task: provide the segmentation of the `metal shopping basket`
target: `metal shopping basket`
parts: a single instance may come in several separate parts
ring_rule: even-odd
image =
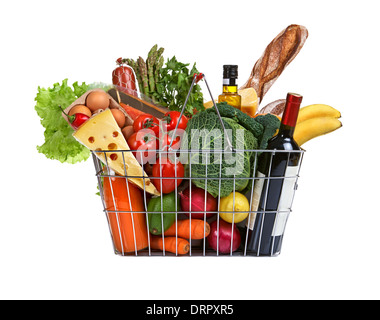
[[[127,153],[133,152],[137,159],[143,159],[143,150],[101,150],[92,152],[100,194],[110,231],[115,253],[122,256],[277,256],[281,251],[283,238],[286,225],[291,210],[304,151],[237,149],[232,146],[226,134],[228,148],[215,150],[202,150],[203,156],[207,153],[204,177],[194,177],[192,171],[194,155],[199,155],[200,151],[195,149],[182,150],[172,149],[172,144],[166,150],[155,150],[158,159],[171,159],[178,161],[180,151],[184,153],[188,160],[186,176],[177,176],[177,169],[172,177],[148,177],[141,165],[141,174],[127,175],[127,169],[124,175],[116,174],[109,165],[107,159],[116,154],[119,159],[123,159],[124,167],[127,168],[125,160]],[[155,178],[161,186],[159,198],[163,199],[163,185],[174,181],[175,208],[171,208],[170,213],[174,218],[170,228],[172,232],[169,236],[164,231],[164,221],[168,211],[164,209],[164,200],[160,200],[159,210],[149,211],[149,202],[155,197],[145,191],[147,183],[151,183]],[[207,171],[207,161],[248,153],[251,157],[252,174],[243,176],[234,174],[227,176],[222,174],[222,163],[220,159],[219,170]],[[198,188],[194,185],[203,185],[205,198],[207,198],[209,185],[218,186],[216,199],[217,207],[211,211],[207,210],[207,201],[203,202],[205,207],[192,210],[192,189]],[[258,171],[261,159],[267,159],[270,168],[279,154],[287,167],[290,162],[296,163],[292,170],[276,176],[265,176]],[[233,186],[232,199],[232,211],[221,211],[221,184],[228,183]],[[247,185],[242,192],[250,204],[245,211],[234,211],[237,200],[237,187],[243,179]],[[281,205],[268,205],[268,199],[272,193],[271,188],[282,192],[286,189],[286,201]],[[181,210],[179,195],[186,187],[189,191],[190,211]],[[151,233],[150,218],[151,214],[160,218],[161,234],[155,235]],[[179,235],[185,221],[189,237],[185,238]],[[142,179],[144,188],[138,188],[132,183],[133,179]],[[197,223],[203,228],[197,232],[199,236],[193,237]],[[236,222],[237,214],[245,216],[243,220]],[[189,94],[195,82],[199,80],[199,76],[194,78]],[[224,218],[227,213],[231,217],[228,223]],[[225,131],[221,116],[217,111],[222,126]],[[211,96],[211,92],[202,74]]]

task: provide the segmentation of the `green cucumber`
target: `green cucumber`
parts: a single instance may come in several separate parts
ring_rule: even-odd
[[[180,211],[180,206],[176,194],[172,192],[161,197],[153,198],[149,201],[148,206],[148,217],[149,231],[154,235],[162,235],[162,228],[164,228],[164,232],[172,226],[175,221],[176,217],[176,212]],[[160,206],[162,202],[162,207]]]

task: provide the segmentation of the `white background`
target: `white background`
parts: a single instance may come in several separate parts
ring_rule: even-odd
[[[376,299],[380,298],[379,211],[378,129],[379,125],[379,23],[376,1],[197,1],[144,1],[141,8],[138,1],[9,1],[1,5],[0,16],[1,44],[1,102],[0,213],[0,299]],[[304,97],[303,105],[323,102],[341,110],[343,127],[335,132],[308,142],[292,214],[287,225],[282,254],[276,258],[231,258],[227,257],[161,258],[129,258],[114,255],[108,228],[96,187],[97,180],[91,159],[81,164],[70,165],[47,159],[35,149],[43,143],[43,128],[34,109],[38,85],[46,88],[68,77],[69,82],[110,82],[117,57],[144,57],[155,42],[165,48],[165,59],[175,55],[181,62],[196,63],[199,71],[204,72],[215,96],[221,92],[222,64],[238,64],[240,84],[246,81],[254,64],[269,43],[281,30],[293,23],[307,26],[309,38],[297,58],[290,64],[265,97],[263,105],[285,96],[288,91],[301,93]]]

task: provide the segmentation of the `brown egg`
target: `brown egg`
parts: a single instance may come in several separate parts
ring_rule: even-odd
[[[93,91],[87,96],[86,101],[86,106],[93,112],[98,111],[96,110],[102,109],[104,110],[109,107],[110,103],[110,98],[108,94],[106,92],[102,91]]]
[[[75,105],[74,107],[70,109],[69,114],[70,116],[75,114],[77,113],[81,113],[87,115],[89,117],[91,117],[92,114],[90,109],[84,105]]]
[[[129,138],[134,132],[133,126],[127,126],[123,128],[122,131],[123,135],[125,139],[126,140],[130,139]]]
[[[122,111],[121,111],[117,109],[111,109],[111,111],[119,127],[122,128],[125,124],[125,120],[126,122],[125,116]]]

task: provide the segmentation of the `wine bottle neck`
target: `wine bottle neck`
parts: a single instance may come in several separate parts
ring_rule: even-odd
[[[281,124],[278,135],[283,137],[292,138],[293,138],[294,132],[295,130],[295,126],[291,126],[281,123]]]

